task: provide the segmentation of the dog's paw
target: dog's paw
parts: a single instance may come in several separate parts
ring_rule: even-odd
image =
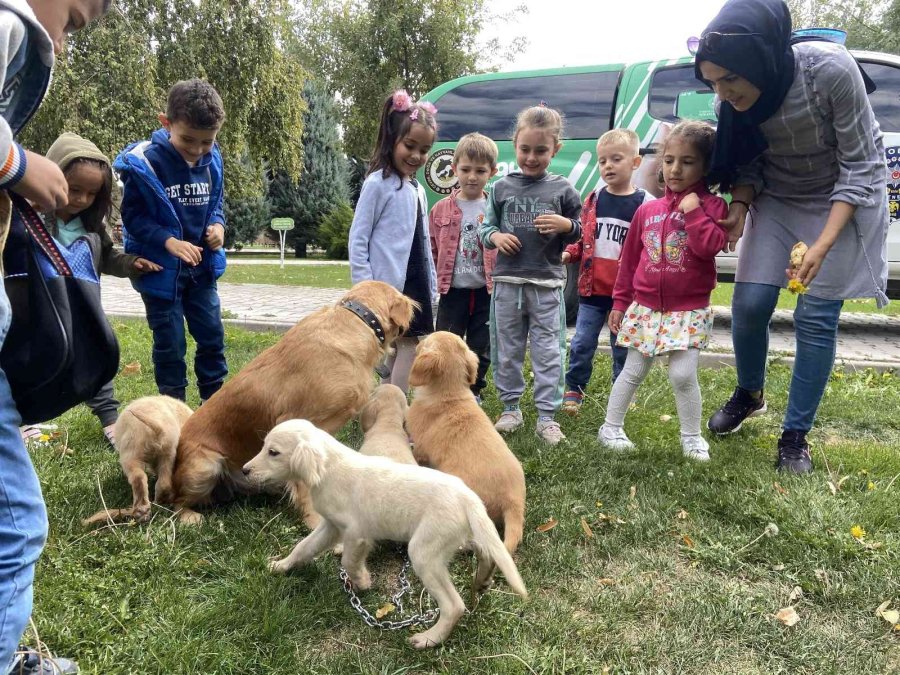
[[[179,515],[179,517],[181,524],[191,526],[199,526],[203,520],[203,516],[198,512],[188,509],[182,509]]]
[[[440,643],[435,641],[429,634],[432,631],[425,631],[408,637],[408,642],[414,649],[425,649],[437,647]]]
[[[269,564],[269,570],[274,574],[285,574],[291,569],[291,565],[288,558],[283,559],[271,561]]]
[[[151,508],[150,504],[140,504],[142,505],[135,506],[132,511],[132,517],[135,521],[143,523],[149,521],[150,517]]]
[[[355,590],[360,591],[368,591],[372,586],[372,581],[371,576],[368,570],[363,570],[363,572],[351,578]]]
[[[344,546],[343,543],[338,543],[333,549],[333,554],[336,556],[342,556],[344,550]]]

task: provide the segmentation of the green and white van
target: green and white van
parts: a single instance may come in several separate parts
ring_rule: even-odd
[[[639,135],[644,150],[660,140],[668,125],[683,118],[715,120],[712,91],[694,76],[693,57],[668,60],[474,75],[455,79],[432,90],[422,99],[433,102],[439,109],[439,132],[431,154],[420,174],[431,204],[449,193],[457,182],[450,167],[454,147],[461,136],[476,131],[495,139],[500,150],[497,179],[516,169],[512,135],[515,115],[521,110],[542,101],[566,115],[564,147],[551,163],[550,171],[566,176],[585,198],[601,182],[595,154],[597,137],[611,128],[631,128]],[[900,56],[862,51],[853,53],[877,87],[870,100],[885,137],[891,227],[888,246],[889,268],[889,295],[900,298]],[[656,162],[647,156],[635,179],[637,184],[656,193]],[[577,270],[570,266],[566,296],[567,312],[573,317],[577,309]],[[719,280],[733,280],[736,256],[723,254],[719,258]]]

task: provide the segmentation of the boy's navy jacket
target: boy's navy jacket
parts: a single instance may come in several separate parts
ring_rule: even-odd
[[[200,222],[182,222],[166,192],[166,186],[191,183],[191,168],[171,145],[167,130],[159,129],[152,134],[151,139],[130,145],[117,157],[113,165],[125,184],[122,206],[123,232],[125,252],[146,258],[164,267],[160,272],[146,274],[132,281],[137,291],[166,300],[174,300],[176,296],[176,282],[182,261],[165,250],[164,244],[171,236],[203,247],[202,259],[197,268],[210,270],[214,279],[222,275],[226,265],[224,249],[210,250],[203,239],[206,228],[213,223],[226,224],[222,210],[223,196],[223,162],[217,145],[199,161],[194,169],[208,169],[210,189],[208,207]]]

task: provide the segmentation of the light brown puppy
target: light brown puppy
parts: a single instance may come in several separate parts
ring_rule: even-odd
[[[192,410],[183,402],[167,396],[149,396],[133,400],[123,411],[116,422],[114,430],[120,465],[132,488],[133,504],[130,509],[102,510],[81,522],[88,525],[109,520],[116,521],[128,517],[141,521],[149,520],[151,501],[150,503],[147,472],[156,473],[157,477],[153,501],[169,504],[172,500],[172,475],[180,432],[184,424],[192,414]]]
[[[478,359],[461,338],[451,332],[434,332],[419,343],[409,382],[414,389],[413,400],[407,415],[407,426],[414,444],[414,456],[419,463],[459,477],[482,499],[492,520],[503,527],[505,547],[512,554],[523,537],[526,489],[523,469],[485,413],[476,402],[470,389],[476,378]]]
[[[305,418],[328,432],[334,433],[357,413],[367,401],[374,383],[373,370],[396,338],[408,328],[416,304],[390,285],[375,281],[365,281],[355,285],[336,305],[323,308],[301,320],[274,345],[257,356],[195,412],[183,429],[178,448],[174,477],[175,503],[180,510],[182,522],[197,523],[201,518],[195,507],[211,503],[213,490],[217,488],[227,493],[253,491],[240,470],[259,451],[266,433],[279,423],[288,419]],[[303,513],[306,524],[313,528],[320,520],[312,509],[306,487],[300,482],[289,484],[294,502]],[[372,325],[340,303],[351,300],[369,309],[383,330],[384,342],[380,341]]]
[[[359,419],[360,425],[365,435],[364,441],[358,452],[371,456],[383,456],[398,462],[408,464],[416,464],[409,442],[409,438],[405,428],[405,423],[408,407],[406,394],[397,386],[390,384],[382,384],[374,390],[369,400],[360,412]]]

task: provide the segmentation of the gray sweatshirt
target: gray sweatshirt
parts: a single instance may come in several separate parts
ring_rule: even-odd
[[[566,245],[578,241],[581,235],[580,213],[582,204],[579,194],[565,177],[548,173],[539,178],[528,177],[520,172],[514,172],[494,183],[488,202],[484,221],[477,232],[486,249],[496,248],[489,237],[496,232],[513,234],[520,240],[521,248],[515,256],[499,254],[493,272],[494,279],[506,277],[540,280],[565,280],[566,273],[561,261],[561,255]],[[537,232],[534,223],[536,217],[546,213],[555,213],[571,219],[573,227],[570,233],[546,235]]]

